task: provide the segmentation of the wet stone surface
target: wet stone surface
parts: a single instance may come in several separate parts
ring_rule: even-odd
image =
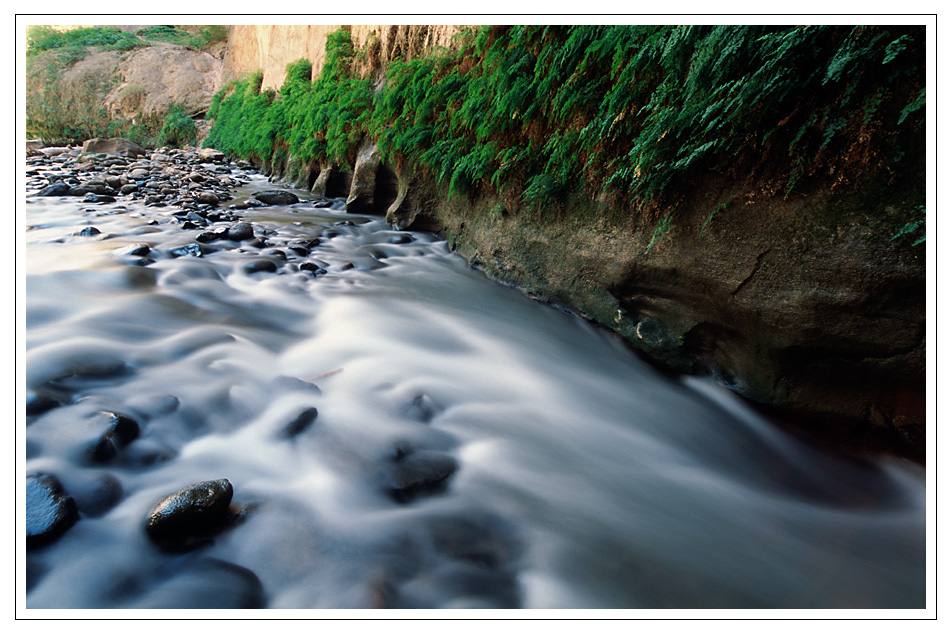
[[[74,500],[64,492],[60,483],[55,476],[48,474],[37,474],[26,477],[26,548],[31,549],[46,545],[56,540],[78,520],[78,512]]]

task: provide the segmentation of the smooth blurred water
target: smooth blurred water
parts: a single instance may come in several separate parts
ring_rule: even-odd
[[[432,234],[393,231],[380,219],[299,205],[242,211],[273,247],[225,249],[199,257],[169,257],[168,249],[193,242],[200,230],[182,230],[167,208],[147,208],[135,202],[85,206],[74,199],[32,199],[26,208],[26,391],[58,399],[63,405],[26,421],[26,473],[53,473],[80,505],[81,519],[56,542],[27,554],[27,608],[233,607],[258,579],[269,608],[453,607],[598,608],[923,608],[925,600],[925,489],[922,469],[898,461],[856,461],[806,447],[749,410],[734,395],[700,379],[669,379],[642,362],[609,334],[485,278]],[[190,483],[227,477],[246,518],[194,552],[170,553],[156,549],[142,530],[147,513],[161,498]],[[459,466],[444,488],[405,501],[386,494],[385,470],[397,452],[450,456]],[[141,435],[108,464],[89,464],[87,453],[103,411],[124,413],[141,423]],[[292,438],[283,429],[311,406],[320,412],[312,426]],[[154,263],[141,267],[124,251],[137,242],[149,244]],[[279,271],[246,273],[249,259],[272,259]],[[325,234],[309,255],[296,255],[289,246]],[[299,268],[308,261],[328,271],[320,276]],[[90,224],[102,232],[94,236],[72,235]],[[268,253],[282,248],[288,261]]]

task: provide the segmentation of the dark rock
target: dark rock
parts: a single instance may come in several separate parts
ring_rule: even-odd
[[[25,501],[26,511],[26,546],[30,549],[47,544],[57,539],[78,520],[78,512],[74,500],[64,492],[60,483],[53,475],[45,474],[27,476]]]
[[[189,562],[184,570],[176,570],[174,574],[128,607],[139,609],[260,609],[267,605],[263,586],[258,577],[250,570],[232,563],[212,558],[202,558]]]
[[[60,406],[60,402],[46,396],[32,393],[27,396],[26,405],[26,416],[37,416]]]
[[[223,528],[229,515],[229,507],[233,494],[233,489],[231,484],[226,478],[194,484],[183,488],[170,495],[157,504],[150,512],[145,524],[145,530],[152,540],[163,546],[178,547],[187,546],[195,540],[206,537]]]
[[[256,259],[244,264],[243,269],[245,273],[250,274],[261,272],[277,272],[277,266],[273,261],[266,259]]]
[[[135,420],[129,417],[111,412],[103,412],[102,416],[107,428],[91,448],[91,458],[96,462],[108,462],[118,455],[119,451],[138,437],[140,432],[140,426]]]
[[[137,192],[139,188],[138,185],[129,183],[131,184],[122,185],[119,191],[121,195],[126,195]]]
[[[90,474],[88,469],[84,469],[74,477],[64,479],[75,502],[79,511],[86,516],[99,517],[113,508],[122,498],[124,493],[120,481],[114,476],[107,473],[94,473]]]
[[[318,208],[326,208],[332,206],[332,201],[325,199],[321,199],[313,202],[313,207]]]
[[[76,236],[88,237],[98,235],[102,232],[98,228],[89,226],[91,227],[86,227],[72,234]]]
[[[457,462],[450,455],[430,450],[419,450],[407,452],[403,449],[397,448],[395,458],[383,465],[382,472],[384,486],[393,498],[400,502],[408,502],[420,495],[438,493],[444,490],[447,480],[458,468]]]
[[[266,190],[253,194],[253,198],[267,205],[289,205],[299,203],[299,199],[294,193],[282,190]]]
[[[120,249],[115,252],[120,255],[143,256],[150,254],[151,248],[148,244],[142,243],[136,243]]]
[[[299,265],[299,269],[309,271],[315,275],[322,275],[327,273],[326,269],[323,268],[312,262],[305,262]]]
[[[67,183],[59,181],[61,182],[54,183],[44,188],[37,192],[36,196],[68,196],[71,188]]]
[[[414,397],[405,410],[405,414],[407,417],[417,421],[426,423],[430,422],[435,415],[436,411],[436,405],[429,396],[425,394],[420,394]]]
[[[210,192],[202,191],[195,194],[195,199],[198,203],[212,206],[216,206],[219,204],[220,200],[218,196]]]
[[[71,196],[83,196],[90,193],[95,193],[97,188],[95,186],[91,186],[87,184],[83,184],[79,185],[75,185],[70,188],[68,195]]]
[[[681,343],[666,327],[660,320],[653,317],[645,317],[638,322],[635,331],[635,336],[642,349],[654,358],[672,369],[681,372],[690,372],[693,368],[693,360],[683,351]]]
[[[168,250],[169,255],[175,258],[184,256],[197,257],[202,257],[202,249],[200,244],[192,243],[173,248]]]
[[[297,436],[307,430],[317,418],[318,414],[318,410],[314,407],[310,407],[301,412],[297,417],[283,428],[282,433],[285,437],[292,438]]]
[[[87,193],[81,202],[86,203],[112,203],[117,201],[113,196],[109,195],[100,194],[92,193]]]
[[[227,238],[234,241],[239,241],[254,239],[254,233],[252,225],[248,223],[241,222],[234,225],[227,230]]]

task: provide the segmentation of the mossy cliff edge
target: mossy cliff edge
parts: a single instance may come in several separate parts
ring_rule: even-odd
[[[286,65],[279,91],[261,68],[228,84],[216,95],[209,114],[215,123],[205,144],[254,161],[282,180],[328,195],[347,196],[350,210],[385,214],[392,225],[442,231],[457,251],[495,277],[610,327],[657,361],[678,371],[707,372],[800,427],[852,445],[883,448],[923,458],[925,406],[925,282],[924,27],[611,26],[443,27],[437,38],[427,27],[344,27],[321,34],[322,58],[311,39],[299,60]],[[258,37],[258,59],[268,56]]]

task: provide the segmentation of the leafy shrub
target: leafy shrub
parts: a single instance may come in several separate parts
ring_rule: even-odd
[[[27,28],[27,54],[32,55],[47,50],[65,48],[79,49],[93,46],[102,47],[112,50],[127,50],[146,45],[143,41],[135,35],[121,31],[116,27],[85,27],[61,31],[48,26],[34,25]]]
[[[172,104],[169,108],[157,138],[158,146],[179,147],[195,143],[197,139],[197,128],[194,121],[180,105]]]

